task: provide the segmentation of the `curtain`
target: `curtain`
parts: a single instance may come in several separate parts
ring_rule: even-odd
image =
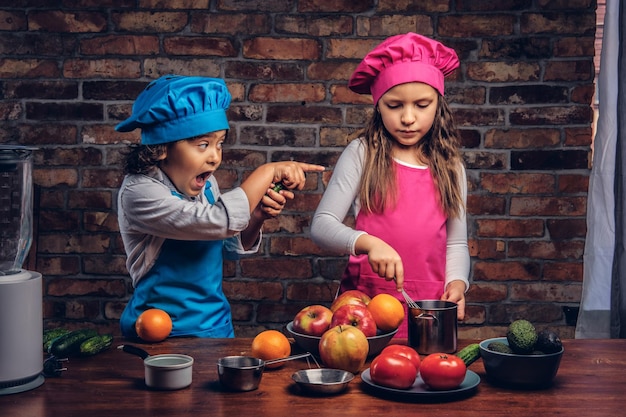
[[[620,0],[607,0],[598,85],[599,113],[594,148],[593,164],[590,177],[587,213],[587,231],[583,261],[584,265],[582,295],[575,335],[576,338],[626,338],[626,254],[625,250],[626,222],[624,218],[626,179],[623,164],[626,158],[626,42],[624,30],[626,9]]]

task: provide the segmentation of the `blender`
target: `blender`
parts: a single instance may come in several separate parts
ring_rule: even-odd
[[[33,218],[32,152],[37,148],[23,146],[0,145],[0,395],[17,393],[33,389],[43,384],[43,355],[42,274],[21,268],[31,246]]]

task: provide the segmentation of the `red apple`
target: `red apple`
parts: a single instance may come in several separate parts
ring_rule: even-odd
[[[367,306],[371,300],[369,296],[363,292],[359,290],[349,290],[340,294],[332,303],[330,309],[334,312],[340,307],[347,304],[356,305],[362,305]]]
[[[329,329],[333,314],[331,310],[327,307],[322,305],[310,305],[300,310],[296,315],[293,321],[293,328],[296,332],[308,335],[317,336],[321,336],[325,331]]]
[[[377,335],[377,328],[375,320],[373,316],[366,306],[347,304],[338,308],[333,314],[330,326],[331,328],[339,325],[349,325],[360,329],[366,337],[372,337]]]
[[[355,327],[340,325],[331,328],[324,333],[321,338],[319,344],[319,351],[320,357],[325,366],[329,368],[340,369],[355,373],[359,372],[365,363],[369,352],[369,343],[362,331]]]

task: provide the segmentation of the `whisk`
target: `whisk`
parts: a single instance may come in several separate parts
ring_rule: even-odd
[[[402,287],[401,293],[408,307],[412,309],[420,309],[421,311],[421,308],[406,292]],[[394,281],[398,282],[397,281],[396,278],[394,276]]]

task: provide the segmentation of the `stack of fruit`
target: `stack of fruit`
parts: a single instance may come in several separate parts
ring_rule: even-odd
[[[370,351],[371,341],[381,335],[389,335],[385,345],[396,331],[404,319],[404,308],[399,300],[388,294],[381,294],[371,297],[358,290],[351,290],[343,293],[334,300],[330,308],[322,305],[309,305],[298,312],[291,323],[294,334],[299,334],[319,338],[318,346],[318,353],[325,366],[344,370],[355,373],[359,371],[364,364],[368,356],[376,352]]]

